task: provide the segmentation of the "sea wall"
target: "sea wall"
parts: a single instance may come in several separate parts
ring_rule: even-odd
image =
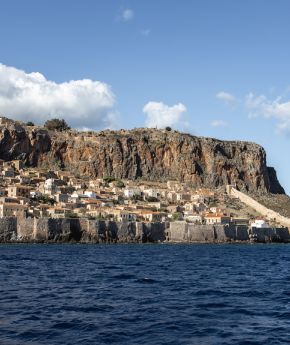
[[[154,223],[140,222],[121,222],[83,219],[73,219],[65,218],[61,219],[45,218],[22,218],[8,217],[6,218],[0,218],[0,242],[4,243],[15,242],[70,242],[93,243],[137,243],[180,242],[184,243],[197,242],[203,243],[205,242],[212,243],[221,242],[250,241],[250,237],[255,237],[258,242],[290,242],[290,238],[288,228],[282,228],[250,229],[246,226],[228,225],[197,225],[183,221],[171,222],[158,222]]]
[[[160,242],[165,240],[165,230],[169,223],[162,223],[122,222],[95,220],[91,220],[83,218],[79,219],[61,218],[62,219],[46,218],[24,218],[6,217],[0,219],[0,242],[73,242],[71,241],[86,243],[114,243],[118,242],[123,243],[139,242],[143,243],[148,242]]]
[[[288,228],[253,228],[249,231],[256,237],[256,241],[261,243],[272,242],[289,242],[289,232]]]
[[[14,217],[7,217],[3,218],[0,218],[0,242],[8,242],[13,241],[17,239],[17,219]]]
[[[189,223],[182,221],[170,223],[170,227],[168,237],[169,241],[176,242],[220,242],[243,241],[250,241],[248,228],[246,226],[228,225],[197,225]]]

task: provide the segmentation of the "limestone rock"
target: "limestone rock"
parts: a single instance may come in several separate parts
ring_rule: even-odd
[[[55,162],[61,167],[83,176],[97,177],[110,176],[132,179],[143,178],[147,180],[165,181],[169,179],[173,179],[190,183],[194,187],[204,186],[214,188],[228,184],[236,184],[237,188],[243,191],[265,193],[269,192],[283,194],[284,190],[279,183],[274,169],[267,167],[265,150],[255,143],[238,141],[223,141],[211,138],[199,137],[179,132],[144,128],[129,130],[90,132],[69,131],[65,132],[49,132],[39,127],[28,127],[15,123],[0,126],[0,158],[5,160],[22,159],[30,166],[42,166],[46,164],[50,168]]]

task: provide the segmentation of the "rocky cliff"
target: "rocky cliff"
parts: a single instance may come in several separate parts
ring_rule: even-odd
[[[283,189],[279,183],[274,168],[267,167],[265,150],[260,146],[254,143],[237,141],[222,141],[211,138],[198,137],[174,131],[170,131],[145,128],[130,130],[91,132],[78,132],[74,131],[60,132],[49,132],[39,127],[28,127],[12,122],[0,125],[0,158],[5,160],[22,159],[30,166],[52,167],[57,166],[70,170],[82,176],[87,175],[93,177],[113,176],[117,178],[160,180],[175,179],[188,182],[195,186],[218,187],[227,184],[236,184],[238,189],[243,191],[263,193],[284,193]]]

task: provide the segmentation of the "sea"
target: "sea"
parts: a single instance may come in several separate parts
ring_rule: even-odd
[[[0,244],[0,345],[15,345],[130,344],[215,344],[264,344],[290,344],[290,246],[286,244],[115,244],[108,245],[91,244]]]

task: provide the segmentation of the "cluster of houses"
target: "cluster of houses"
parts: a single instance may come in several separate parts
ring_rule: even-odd
[[[7,161],[0,160],[0,217],[50,217],[54,218],[75,217],[86,217],[94,219],[103,219],[121,221],[144,221],[150,222],[183,220],[197,224],[227,224],[231,223],[249,225],[249,219],[235,218],[224,209],[215,205],[217,196],[215,191],[204,188],[194,190],[177,181],[169,181],[165,183],[150,182],[146,181],[140,182],[116,180],[110,177],[91,179],[78,178],[68,171],[51,171],[23,167],[23,162],[19,160]],[[258,219],[252,224],[257,227],[268,227],[264,220]]]

